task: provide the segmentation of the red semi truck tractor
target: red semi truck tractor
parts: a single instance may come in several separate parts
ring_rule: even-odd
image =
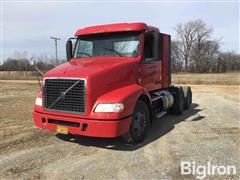
[[[171,84],[171,39],[170,35],[160,32],[158,28],[142,23],[121,23],[88,27],[76,31],[75,38],[70,38],[66,44],[67,62],[56,67],[44,74],[42,91],[39,92],[35,102],[33,116],[35,126],[65,134],[71,134],[94,137],[121,137],[125,141],[134,143],[142,141],[145,137],[148,131],[151,131],[151,124],[153,119],[157,119],[167,113],[179,115],[186,109],[190,108],[192,101],[192,93],[190,87],[176,87]],[[76,39],[74,46],[72,40]]]

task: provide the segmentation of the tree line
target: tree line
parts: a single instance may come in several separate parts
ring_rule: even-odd
[[[180,23],[174,28],[176,32],[177,36],[172,40],[171,49],[171,54],[172,68],[173,72],[185,72],[208,73],[217,73],[235,71],[240,71],[240,55],[233,52],[220,52],[220,40],[213,38],[214,29],[203,21],[201,20],[195,20],[184,23]],[[9,58],[0,65],[0,71],[33,71],[34,69],[33,65],[27,56],[27,52],[20,53],[16,53],[14,58]],[[43,71],[46,71],[52,68],[56,65],[56,61],[52,58],[47,57],[47,55],[40,55],[39,57],[35,57],[29,58],[34,60],[36,66]],[[64,62],[64,60],[59,60],[58,64]]]
[[[171,51],[172,68],[174,72],[186,72],[209,73],[216,73],[234,71],[240,71],[240,55],[233,52],[220,52],[220,40],[214,39],[213,36],[214,29],[201,20],[193,20],[195,21],[190,21],[186,23],[181,23],[176,26],[175,29],[177,36],[172,42]]]
[[[56,60],[53,58],[48,57],[46,54],[37,56],[35,55],[33,55],[29,58],[26,51],[22,52],[15,52],[14,57],[10,57],[6,60],[0,65],[0,71],[33,71],[35,70],[34,65],[38,67],[39,69],[43,71],[47,71],[51,69],[56,66]],[[57,65],[65,61],[63,60],[58,60]]]
[[[28,59],[20,59],[8,58],[0,67],[0,71],[32,71],[34,70],[34,66],[32,65]],[[44,71],[46,71],[53,68],[54,66],[55,65],[45,62],[41,61],[37,61],[35,64],[38,68]]]

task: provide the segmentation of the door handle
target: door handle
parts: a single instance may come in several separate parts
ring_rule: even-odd
[[[160,84],[161,82],[161,80],[157,81],[155,81],[155,84]]]

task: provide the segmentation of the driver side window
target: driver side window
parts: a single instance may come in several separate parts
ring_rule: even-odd
[[[144,60],[145,62],[152,61],[153,59],[153,33],[149,32],[150,33],[145,33],[144,38],[144,56],[143,54]]]
[[[144,62],[149,62],[159,60],[159,50],[160,52],[159,45],[159,40],[160,42],[159,35],[155,32],[146,32],[144,35],[144,49],[143,56]]]

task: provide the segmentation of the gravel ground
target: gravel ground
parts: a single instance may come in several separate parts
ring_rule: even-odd
[[[180,173],[180,165],[181,161],[194,161],[198,164],[202,165],[206,165],[208,161],[215,165],[235,165],[237,169],[237,175],[221,176],[206,176],[207,179],[240,179],[240,130],[239,117],[240,113],[239,104],[239,86],[214,86],[198,85],[192,86],[193,94],[193,103],[192,107],[189,111],[185,111],[182,116],[175,116],[167,115],[159,119],[154,120],[148,136],[144,142],[137,145],[133,145],[123,144],[118,138],[114,139],[109,139],[91,138],[75,136],[65,136],[33,127],[31,115],[32,108],[35,96],[38,90],[37,84],[27,83],[9,83],[5,82],[1,84],[2,88],[1,99],[1,134],[0,153],[1,163],[0,167],[1,171],[1,179],[195,179],[197,175],[188,175],[182,176]]]

